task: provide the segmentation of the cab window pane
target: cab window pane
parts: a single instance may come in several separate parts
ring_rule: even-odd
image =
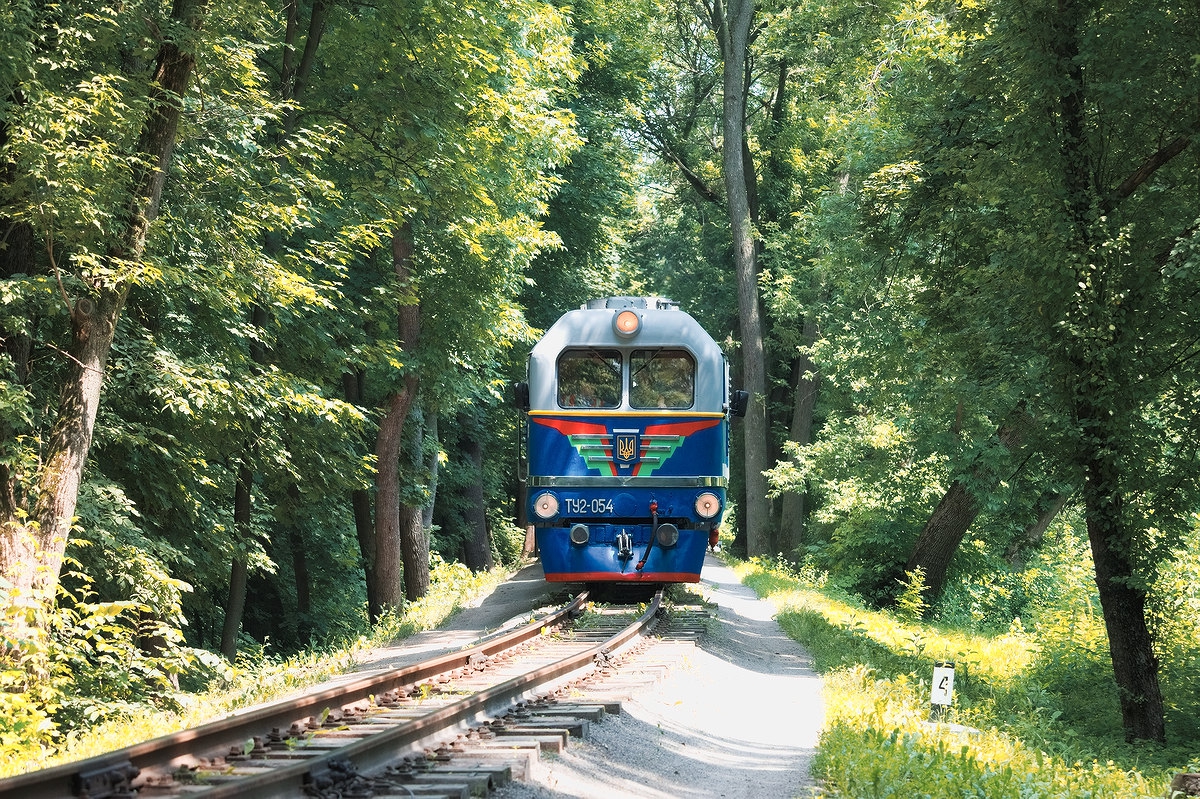
[[[620,404],[621,392],[621,357],[618,350],[565,350],[559,357],[557,369],[558,401],[560,406],[568,408],[615,408]]]
[[[630,357],[631,379],[630,403],[633,407],[646,408],[685,409],[691,407],[694,401],[695,363],[688,351],[677,349],[635,350]]]

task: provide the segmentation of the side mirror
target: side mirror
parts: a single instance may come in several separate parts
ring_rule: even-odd
[[[749,392],[742,390],[731,391],[730,397],[729,408],[730,414],[735,417],[744,417],[747,409],[750,397]]]
[[[513,384],[514,402],[519,411],[526,412],[530,411],[529,387],[528,383],[522,381]]]

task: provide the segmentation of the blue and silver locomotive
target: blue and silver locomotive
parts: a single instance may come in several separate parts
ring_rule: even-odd
[[[664,298],[614,297],[592,301],[563,315],[534,347],[528,361],[528,383],[517,384],[518,402],[526,414],[527,510],[548,582],[698,582],[706,548],[716,543],[716,532],[725,508],[729,468],[729,418],[745,412],[746,392],[730,392],[725,353],[692,317]]]

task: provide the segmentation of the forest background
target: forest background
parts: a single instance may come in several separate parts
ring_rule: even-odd
[[[0,7],[0,569],[5,584],[2,741],[37,746],[81,725],[163,697],[248,652],[288,653],[352,636],[423,596],[442,562],[481,571],[518,558],[523,541],[516,481],[517,416],[506,395],[540,329],[592,296],[669,295],[724,342],[753,401],[736,442],[736,510],[726,530],[736,551],[814,569],[872,607],[905,606],[944,624],[1064,629],[1132,742],[1194,737],[1200,666],[1197,560],[1200,329],[1192,316],[1200,280],[1200,14],[1193,4],[1070,0],[848,3],[480,0],[464,2],[96,3],[17,0]]]

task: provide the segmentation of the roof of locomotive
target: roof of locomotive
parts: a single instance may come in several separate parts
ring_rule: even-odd
[[[696,404],[693,410],[702,412],[722,411],[725,400],[725,359],[720,347],[692,316],[681,310],[673,301],[659,297],[610,297],[590,301],[580,308],[566,313],[551,326],[532,350],[529,363],[530,400],[532,409],[553,409],[558,407],[556,400],[555,368],[558,355],[565,350],[596,347],[625,351],[664,348],[682,348],[690,352],[696,360]],[[640,330],[631,337],[619,336],[614,328],[614,317],[624,309],[633,309],[641,319]]]

